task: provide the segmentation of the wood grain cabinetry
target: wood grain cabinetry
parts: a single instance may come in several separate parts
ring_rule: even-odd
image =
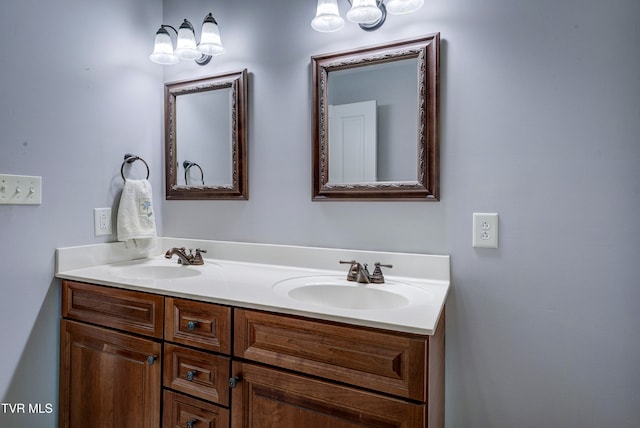
[[[165,328],[164,369],[163,384],[165,388],[163,412],[163,428],[185,427],[202,428],[229,427],[230,413],[230,390],[228,384],[230,375],[231,353],[231,320],[232,308],[215,304],[177,298],[165,297]]]
[[[162,339],[163,335],[164,309],[164,298],[159,295],[99,286],[71,281],[63,281],[62,300],[62,317],[82,321],[146,336]]]
[[[249,363],[233,362],[233,372],[242,379],[238,387],[233,390],[233,400],[232,427],[270,428],[275,427],[335,428],[388,427],[407,428],[424,427],[425,415],[425,406],[330,382],[307,376],[295,374]]]
[[[165,390],[164,397],[163,428],[224,428],[229,427],[229,410],[197,399]]]
[[[165,329],[165,340],[194,347],[225,354],[231,354],[231,307],[190,300],[167,297],[165,307],[166,314]]]
[[[426,377],[425,357],[427,350],[427,338],[356,327],[260,312],[237,309],[235,313],[235,344],[234,355],[255,361],[326,378],[345,383],[420,401],[426,401],[425,385]]]
[[[370,427],[439,428],[444,426],[444,315],[440,321],[434,336],[417,335],[226,306],[217,304],[80,283],[64,280],[61,332],[60,427],[96,426],[105,427],[221,428],[324,427],[341,428]]]
[[[230,358],[166,343],[164,353],[164,370],[163,383],[165,387],[201,398],[205,400],[225,406],[229,406],[229,395],[228,380],[230,376]]]
[[[106,427],[158,428],[160,421],[161,367],[162,343],[153,337],[159,319],[161,324],[163,307],[158,305],[158,296],[93,286],[64,280],[61,330],[59,426],[63,428]],[[108,328],[100,327],[89,323],[120,328],[138,333],[145,331],[152,337],[144,337]]]
[[[292,426],[317,427],[440,427],[444,426],[443,405],[444,384],[443,376],[430,370],[444,370],[444,318],[440,323],[436,336],[428,337],[243,309],[234,309],[234,356],[246,359],[247,363],[233,363],[232,376],[242,379],[238,390],[233,390],[232,427]],[[279,369],[262,367],[248,362],[265,364]]]

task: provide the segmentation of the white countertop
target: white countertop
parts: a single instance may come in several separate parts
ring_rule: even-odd
[[[448,256],[395,253],[211,241],[199,241],[171,238],[159,238],[158,250],[144,258],[118,243],[63,248],[57,249],[57,266],[56,277],[72,280],[241,307],[298,315],[359,325],[425,335],[433,335],[444,306],[450,285]],[[412,300],[406,307],[379,309],[344,309],[302,302],[274,290],[275,285],[287,279],[301,277],[312,279],[316,277],[344,279],[348,270],[348,265],[339,265],[338,261],[352,259],[372,265],[376,261],[394,264],[394,269],[385,270],[386,283],[401,285],[419,293],[420,298]],[[173,246],[208,249],[204,266],[181,266],[196,275],[170,279],[146,279],[127,277],[121,273],[128,267],[161,266],[175,267],[178,258],[165,259],[162,253]]]

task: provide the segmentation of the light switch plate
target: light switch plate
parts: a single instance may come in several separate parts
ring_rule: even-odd
[[[498,248],[498,213],[473,213],[473,247],[480,248]]]
[[[38,176],[30,176],[16,175],[0,174],[0,204],[17,204],[40,205],[42,198],[42,177]]]

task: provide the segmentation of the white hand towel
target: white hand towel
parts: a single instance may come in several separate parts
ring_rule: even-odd
[[[144,249],[155,247],[156,229],[152,200],[152,189],[148,180],[135,180],[127,179],[123,188],[117,218],[117,227],[118,241],[125,241],[128,247],[132,245]]]

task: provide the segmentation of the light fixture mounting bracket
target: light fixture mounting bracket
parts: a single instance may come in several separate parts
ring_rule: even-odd
[[[372,23],[366,23],[358,24],[361,29],[365,31],[371,32],[376,30],[382,26],[386,20],[387,12],[383,0],[376,0],[376,5],[382,13],[379,19]],[[352,6],[352,0],[347,0],[351,6]]]
[[[211,61],[212,57],[211,55],[201,54],[203,55],[199,58],[194,60],[198,65],[202,66],[206,65]]]

